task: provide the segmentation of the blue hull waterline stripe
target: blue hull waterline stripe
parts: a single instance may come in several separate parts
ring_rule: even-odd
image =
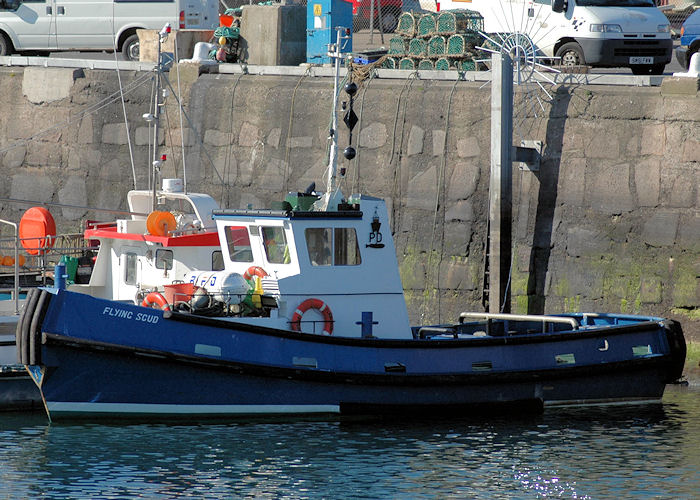
[[[328,414],[341,413],[338,405],[192,405],[158,404],[114,403],[55,402],[48,402],[47,407],[51,414],[112,414],[155,415],[170,414],[193,415],[253,415],[276,414]]]

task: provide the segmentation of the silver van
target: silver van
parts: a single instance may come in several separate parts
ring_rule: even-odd
[[[0,56],[23,52],[44,52],[70,50],[112,50],[121,51],[127,60],[139,60],[139,44],[136,29],[160,29],[168,22],[173,28],[186,29],[214,29],[219,25],[218,10],[218,0],[0,0]]]

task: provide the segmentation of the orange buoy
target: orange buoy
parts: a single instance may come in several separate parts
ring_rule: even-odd
[[[163,295],[158,292],[151,292],[144,298],[141,305],[145,307],[154,308],[159,308],[164,311],[171,311],[170,305]]]
[[[23,247],[28,254],[33,255],[38,255],[45,252],[48,248],[52,247],[55,241],[56,231],[56,227],[54,219],[48,210],[42,207],[32,207],[25,212],[20,221],[19,226],[19,236]]]
[[[175,218],[172,213],[163,211],[152,211],[147,218],[146,226],[149,234],[156,236],[167,236],[169,232],[175,230],[177,225]]]
[[[304,301],[298,306],[293,315],[290,323],[293,331],[301,331],[301,320],[304,313],[310,309],[316,309],[321,313],[324,319],[324,325],[323,332],[328,335],[332,335],[334,324],[333,316],[331,311],[327,304],[318,298],[309,298]]]
[[[13,266],[14,264],[14,258],[10,256],[2,256],[4,257],[0,257],[0,265],[5,266]]]
[[[249,281],[255,276],[261,277],[267,277],[268,273],[260,266],[250,266],[243,275],[243,278]]]

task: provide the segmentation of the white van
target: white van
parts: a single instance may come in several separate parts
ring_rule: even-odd
[[[485,32],[521,32],[529,35],[539,55],[560,57],[563,65],[587,65],[601,67],[631,67],[633,74],[662,74],[665,66],[672,58],[672,43],[669,21],[655,5],[654,0],[438,0],[436,7],[442,10],[467,9],[479,12],[484,18]]]
[[[66,50],[114,50],[121,51],[127,60],[139,60],[139,43],[136,29],[160,29],[168,22],[175,29],[213,29],[219,25],[218,10],[218,0],[0,0],[0,55],[9,55],[16,52],[44,52]]]

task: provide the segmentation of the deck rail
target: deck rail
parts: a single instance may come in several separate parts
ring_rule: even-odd
[[[571,317],[566,317],[539,315],[524,315],[503,313],[471,312],[461,312],[458,323],[463,324],[468,319],[478,320],[479,319],[486,320],[487,333],[489,336],[493,320],[501,320],[505,322],[514,321],[518,321],[542,323],[542,333],[547,333],[547,324],[566,324],[570,326],[572,330],[578,330],[580,325],[576,319]]]

